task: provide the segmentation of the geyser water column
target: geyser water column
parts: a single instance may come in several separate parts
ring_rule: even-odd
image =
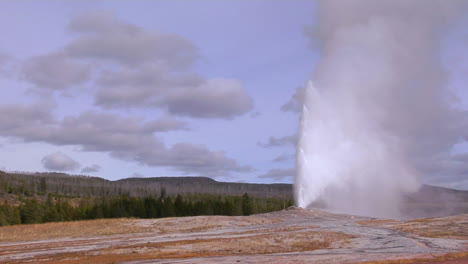
[[[319,199],[326,204],[327,208],[336,211],[364,215],[387,217],[399,217],[399,200],[403,190],[411,191],[418,186],[416,179],[404,163],[399,160],[400,156],[395,148],[399,145],[391,138],[386,138],[372,121],[371,114],[349,95],[344,95],[321,92],[309,82],[306,87],[306,96],[302,115],[300,136],[297,157],[297,164],[298,172],[295,186],[296,190],[296,200],[299,207],[307,207]]]
[[[298,207],[308,207],[319,201],[331,210],[348,213],[384,217],[398,217],[400,200],[403,194],[417,190],[422,166],[428,159],[447,152],[456,141],[457,134],[452,131],[450,123],[458,113],[447,103],[446,75],[440,64],[440,40],[443,32],[457,14],[463,1],[427,0],[320,0],[317,10],[317,23],[312,34],[314,41],[321,52],[321,57],[310,82],[306,86],[297,153],[297,173],[295,185],[295,196]]]

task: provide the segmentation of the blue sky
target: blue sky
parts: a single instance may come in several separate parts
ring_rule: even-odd
[[[133,176],[159,176],[206,175],[222,181],[263,182],[293,182],[295,141],[300,113],[292,107],[297,89],[310,79],[313,70],[319,59],[319,52],[312,47],[310,37],[305,34],[305,28],[314,25],[316,1],[19,1],[1,1],[0,6],[0,33],[3,37],[0,46],[0,86],[3,90],[0,104],[0,168],[11,171],[62,171],[74,174],[89,174],[113,180]],[[462,63],[454,80],[467,71]],[[439,181],[438,184],[451,186],[449,182]]]
[[[286,2],[248,1],[225,1],[221,2],[207,1],[182,2],[176,1],[157,1],[115,2],[111,1],[67,2],[54,1],[38,3],[31,1],[17,2],[1,2],[0,15],[4,22],[0,26],[0,33],[7,36],[0,46],[0,53],[6,58],[3,63],[8,72],[2,75],[0,82],[4,89],[1,104],[5,106],[32,106],[29,110],[45,107],[55,123],[68,117],[76,117],[91,110],[96,115],[105,114],[120,118],[137,118],[141,124],[164,116],[185,124],[183,129],[152,134],[167,148],[179,143],[194,144],[209,152],[222,152],[219,164],[206,164],[202,161],[191,166],[208,167],[201,170],[184,168],[184,163],[169,161],[154,165],[131,156],[137,153],[126,153],[121,157],[110,154],[115,146],[107,146],[96,151],[84,147],[80,139],[64,139],[59,142],[17,132],[5,132],[1,138],[0,163],[3,169],[29,171],[57,170],[72,173],[87,173],[110,179],[117,179],[130,176],[193,175],[207,174],[220,180],[254,182],[269,182],[273,181],[292,182],[291,173],[294,163],[293,157],[295,150],[291,140],[286,140],[277,146],[268,146],[269,138],[278,139],[294,135],[298,127],[299,113],[282,111],[281,106],[286,104],[297,88],[303,84],[309,77],[318,54],[309,47],[310,41],[304,33],[304,28],[313,22],[314,3],[307,1]],[[43,86],[54,85],[44,78],[55,78],[49,75],[64,73],[57,69],[49,71],[34,79],[33,72],[25,73],[28,63],[41,56],[57,57],[56,62],[66,56],[59,55],[67,45],[77,40],[77,32],[70,32],[69,25],[75,19],[89,14],[121,24],[132,25],[147,34],[173,34],[195,47],[198,58],[192,62],[188,69],[182,69],[180,73],[198,75],[205,79],[224,78],[238,82],[242,94],[253,100],[250,106],[214,117],[192,116],[185,114],[170,113],[162,107],[103,107],[95,104],[94,93],[99,89],[95,83],[102,71],[111,71],[122,66],[114,61],[101,61],[95,58],[76,59],[90,67],[92,77],[84,77],[84,81],[71,82],[51,90]],[[273,178],[259,178],[273,169],[285,169]],[[229,107],[229,96],[221,95],[220,109],[224,103]],[[237,163],[226,170],[220,168],[224,163]],[[284,156],[281,162],[271,161],[279,156]],[[31,67],[30,71],[41,71],[41,67]],[[175,155],[169,159],[182,158]],[[18,114],[17,119],[25,118]],[[95,170],[86,170],[94,166]]]

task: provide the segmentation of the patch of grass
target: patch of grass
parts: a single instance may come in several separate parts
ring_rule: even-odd
[[[468,240],[468,214],[464,214],[460,215],[447,217],[436,218],[416,219],[394,225],[391,227],[404,232],[415,234],[420,236],[436,238],[446,238],[455,239]]]
[[[377,220],[366,220],[356,221],[356,223],[357,223],[364,226],[379,226],[389,224],[394,224],[399,223],[401,222],[396,220],[390,219],[379,219]]]
[[[438,238],[446,238],[455,239],[468,240],[468,222],[454,222],[431,221],[426,222],[411,222],[400,224],[398,224],[392,227],[404,232],[411,233],[421,236],[425,237]]]
[[[8,226],[0,227],[0,242],[36,241],[41,240],[55,239],[69,237],[78,237],[97,236],[121,234],[150,232],[154,228],[134,225],[135,220],[123,218],[121,219],[109,219],[89,220],[81,221],[61,222],[38,224]]]
[[[189,227],[187,228],[181,227],[177,229],[177,233],[189,233],[205,231],[216,229],[222,227],[222,225],[207,225],[203,226],[199,226]],[[174,233],[174,228],[170,229],[162,227],[158,227],[159,232],[164,234],[167,233]]]

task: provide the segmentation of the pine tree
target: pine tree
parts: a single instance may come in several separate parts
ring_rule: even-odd
[[[245,194],[242,197],[242,211],[243,215],[247,216],[251,214],[252,214],[252,207],[251,200],[248,194],[247,193],[243,193]]]
[[[41,205],[39,204],[37,200],[33,199],[31,200],[27,200],[20,210],[21,220],[21,222],[27,224],[38,223],[42,223],[43,219],[43,209]]]
[[[162,217],[171,217],[175,216],[175,210],[174,205],[171,198],[169,197],[168,197],[164,200],[163,204],[162,213]]]
[[[187,208],[183,199],[181,195],[179,193],[176,198],[174,203],[175,213],[176,216],[185,216],[189,214],[189,213],[187,210]]]

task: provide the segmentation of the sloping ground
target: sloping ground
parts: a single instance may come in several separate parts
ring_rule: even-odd
[[[419,235],[420,236],[437,238],[468,239],[468,214],[463,214],[461,215],[447,217],[437,218],[417,219],[398,224],[394,226],[396,228],[402,231]]]
[[[467,229],[468,215],[444,218],[418,220],[403,222],[334,214],[323,211],[291,208],[280,212],[244,217],[209,216],[144,220],[132,219],[119,219],[17,226],[0,228],[0,263],[132,263],[136,264],[151,263],[344,263],[362,263],[377,264],[400,263],[468,263],[468,243]]]

